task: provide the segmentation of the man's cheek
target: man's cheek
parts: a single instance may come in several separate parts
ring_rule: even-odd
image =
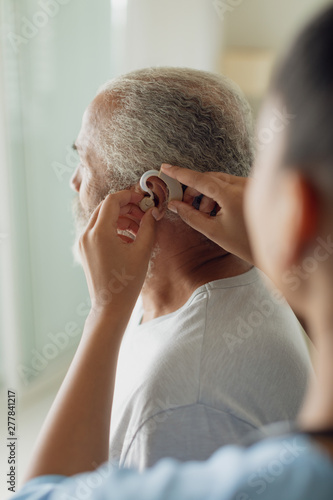
[[[90,216],[103,199],[106,197],[106,193],[101,193],[101,190],[97,184],[98,183],[86,183],[83,187],[82,194],[80,190],[80,200],[82,208],[88,218],[91,217]]]

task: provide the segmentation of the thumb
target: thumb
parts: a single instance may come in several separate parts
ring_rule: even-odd
[[[208,231],[207,231],[210,227],[212,221],[210,215],[202,212],[201,212],[190,205],[186,203],[178,201],[172,201],[168,203],[168,208],[172,211],[178,214],[184,222],[194,229],[200,232],[206,236]]]
[[[141,220],[140,226],[134,243],[138,250],[142,250],[150,252],[155,240],[156,230],[157,221],[155,219],[152,214],[153,208],[150,208],[145,214]]]

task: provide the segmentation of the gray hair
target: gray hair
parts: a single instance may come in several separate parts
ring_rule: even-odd
[[[108,82],[100,88],[98,94],[102,94],[107,106],[111,99],[116,103],[111,116],[100,124],[97,150],[113,178],[125,187],[135,184],[144,172],[151,169],[159,169],[163,162],[184,167],[201,172],[210,171],[223,172],[240,176],[247,176],[254,158],[253,122],[250,107],[237,86],[226,77],[211,73],[185,68],[160,67],[143,69],[118,77]]]

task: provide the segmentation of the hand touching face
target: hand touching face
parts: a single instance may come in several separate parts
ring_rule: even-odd
[[[90,219],[85,231],[79,240],[79,247],[84,270],[86,277],[93,310],[103,314],[114,314],[114,311],[127,311],[132,309],[143,285],[155,239],[155,226],[156,222],[152,215],[152,208],[144,214],[137,205],[142,200],[142,195],[128,190],[109,195],[96,209]],[[134,239],[119,234],[119,230],[129,229],[135,235]]]

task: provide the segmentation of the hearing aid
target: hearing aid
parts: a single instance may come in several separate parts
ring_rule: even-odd
[[[147,182],[149,178],[153,177],[157,177],[161,179],[166,185],[168,191],[167,202],[174,200],[182,201],[183,197],[183,189],[181,184],[176,180],[168,176],[162,172],[155,170],[151,170],[146,172],[141,176],[140,181],[140,188],[144,191],[150,195],[144,197],[141,201],[139,205],[142,211],[146,212],[150,208],[155,207],[155,199],[153,191],[147,186]]]

